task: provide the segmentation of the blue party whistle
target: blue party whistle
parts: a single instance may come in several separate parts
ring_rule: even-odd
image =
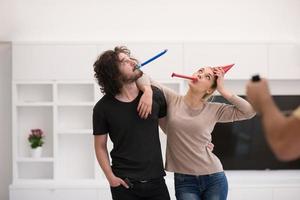
[[[153,57],[142,63],[137,66],[138,69],[149,63],[158,58],[164,54],[168,51],[166,48],[165,50],[161,52]]]

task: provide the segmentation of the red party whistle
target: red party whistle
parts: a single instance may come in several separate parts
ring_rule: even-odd
[[[172,73],[171,77],[177,77],[187,79],[189,79],[193,81],[197,81],[197,78],[190,76],[182,75],[174,73]]]

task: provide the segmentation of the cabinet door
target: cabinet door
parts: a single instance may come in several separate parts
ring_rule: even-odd
[[[56,189],[55,191],[53,200],[64,200],[68,199],[73,200],[98,200],[102,198],[99,198],[99,191],[98,193],[97,189],[88,189],[90,188],[76,189],[71,188],[69,189]]]
[[[270,45],[269,50],[269,61],[270,79],[295,79],[299,80],[300,78],[300,45],[290,44],[285,44],[279,45]]]
[[[97,189],[91,189],[87,188],[79,189],[74,188],[54,189],[48,189],[34,188],[31,188],[27,189],[11,189],[10,192],[10,200],[64,200],[68,199],[73,200],[97,200],[101,199],[99,192]]]
[[[153,61],[142,67],[141,70],[150,75],[153,79],[158,80],[172,80],[171,76],[172,72],[182,73],[183,69],[183,45],[178,43],[127,43],[126,46],[130,49],[132,56],[138,59],[142,63],[156,55],[166,49],[169,49],[165,54]],[[98,50],[99,54],[108,49],[112,49],[116,46],[125,45],[123,44],[112,43],[106,44],[99,45]]]
[[[290,188],[278,188],[274,189],[274,199],[272,200],[280,200],[284,199],[293,200],[299,200],[300,198],[300,187],[292,187]]]
[[[13,47],[13,80],[42,80],[65,79],[63,80],[72,79],[86,79],[93,80],[93,64],[96,59],[97,55],[97,50],[96,46],[90,45],[70,45],[36,44],[14,44]]]
[[[191,74],[200,68],[204,66],[217,66],[230,64],[235,63],[235,65],[226,75],[226,79],[250,79],[252,75],[258,73],[265,77],[266,77],[268,73],[267,56],[267,46],[259,44],[217,44],[189,43],[184,45],[184,64],[185,74]]]
[[[54,200],[54,190],[50,189],[44,189],[30,188],[28,189],[10,189],[10,200]]]
[[[272,200],[272,188],[236,188],[232,188],[230,191],[230,200],[248,200],[259,199],[268,200]]]

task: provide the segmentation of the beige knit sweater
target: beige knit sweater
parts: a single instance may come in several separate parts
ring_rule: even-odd
[[[162,129],[167,135],[166,163],[165,168],[167,171],[194,175],[205,175],[223,171],[223,168],[221,163],[217,156],[207,147],[207,144],[213,140],[211,134],[217,122],[230,122],[252,118],[255,114],[255,112],[247,101],[235,95],[228,99],[232,105],[222,103],[206,102],[201,109],[192,109],[184,102],[183,97],[172,90],[158,83],[151,81],[151,84],[161,89],[165,96],[168,107],[167,116],[161,120],[160,125]]]

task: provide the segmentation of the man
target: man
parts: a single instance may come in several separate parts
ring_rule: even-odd
[[[163,200],[169,200],[170,198],[164,179],[165,173],[163,165],[159,136],[158,119],[166,116],[166,102],[161,91],[156,88],[152,88],[153,93],[151,113],[145,102],[147,97],[142,96],[142,92],[137,87],[135,81],[142,76],[142,72],[136,68],[137,64],[136,60],[130,57],[130,51],[124,47],[117,47],[113,50],[105,51],[96,61],[94,65],[95,76],[102,91],[105,95],[95,104],[93,111],[93,130],[95,145],[95,150],[98,161],[111,187],[111,192],[113,200],[140,200],[144,199]],[[113,148],[110,153],[112,161],[112,166],[110,164],[107,147],[107,137],[108,133],[113,144]],[[143,94],[152,95],[151,87],[148,87],[149,92]]]
[[[277,158],[283,161],[287,161],[296,159],[300,157],[300,106],[294,111],[292,115],[287,117],[282,114],[274,102],[269,92],[267,80],[263,79],[255,82],[249,82],[247,85],[247,98],[257,112],[261,115],[263,127],[264,127],[266,138],[270,146]]]

